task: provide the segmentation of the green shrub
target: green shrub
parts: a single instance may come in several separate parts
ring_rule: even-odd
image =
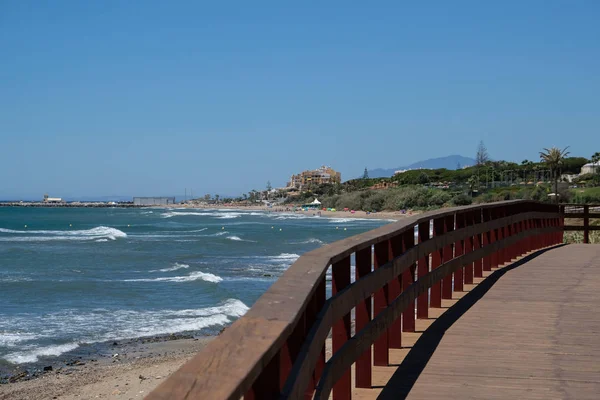
[[[458,194],[452,198],[451,203],[456,206],[463,206],[472,204],[473,200],[471,197],[465,194]]]

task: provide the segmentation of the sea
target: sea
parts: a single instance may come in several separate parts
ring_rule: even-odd
[[[226,209],[96,208],[42,208],[0,207],[0,371],[16,366],[53,362],[58,357],[92,348],[96,344],[121,340],[184,333],[195,335],[213,335],[243,315],[283,272],[304,253],[329,243],[388,224],[391,220],[330,218],[290,213]]]

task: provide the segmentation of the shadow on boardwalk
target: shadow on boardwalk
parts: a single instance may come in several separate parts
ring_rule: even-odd
[[[378,397],[379,400],[403,399],[407,397],[420,375],[423,371],[431,358],[447,330],[479,300],[491,289],[498,280],[508,272],[521,266],[549,250],[564,246],[561,245],[537,251],[506,267],[495,271],[491,274],[439,317],[429,328],[425,330],[399,366]]]

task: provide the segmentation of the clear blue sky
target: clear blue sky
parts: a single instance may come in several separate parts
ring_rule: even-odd
[[[183,194],[186,187],[198,193],[238,194],[267,184],[282,185],[292,173],[325,164],[341,170],[344,178],[360,176],[365,166],[393,168],[428,158],[456,154],[473,157],[479,140],[484,140],[492,157],[512,160],[535,159],[541,147],[570,145],[572,154],[590,157],[600,146],[600,1],[540,1],[400,2],[301,2],[253,2],[148,1],[0,1],[0,198],[39,197],[45,192],[58,196]]]

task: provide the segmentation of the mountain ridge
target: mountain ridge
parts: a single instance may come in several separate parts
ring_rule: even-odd
[[[472,158],[459,155],[450,155],[448,156],[440,157],[428,159],[416,162],[406,166],[386,169],[384,168],[377,168],[372,170],[368,170],[369,177],[373,178],[390,177],[394,175],[395,171],[401,170],[428,169],[435,169],[444,168],[452,170],[468,166],[475,165],[476,161]]]

